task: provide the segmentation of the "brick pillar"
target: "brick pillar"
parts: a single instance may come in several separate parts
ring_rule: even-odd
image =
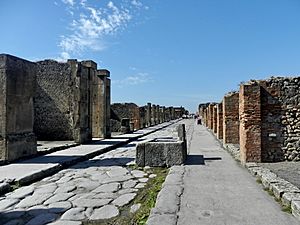
[[[213,108],[213,131],[216,135],[217,131],[217,108],[216,104]]]
[[[235,92],[234,93],[230,93],[225,96],[224,95],[223,104],[223,141],[226,145],[228,143],[235,144],[239,144],[239,93]]]
[[[146,125],[147,127],[151,126],[151,114],[152,116],[151,111],[151,103],[147,103],[146,114]]]
[[[214,104],[209,104],[208,109],[208,128],[212,130],[213,128],[213,110]]]
[[[239,102],[240,124],[240,147],[241,161],[242,163],[251,162],[261,162],[261,144],[262,146],[261,139],[261,89],[259,84],[254,83],[252,84],[246,84],[240,86]]]
[[[220,103],[218,104],[217,105],[217,138],[219,139],[223,139],[223,105],[224,104]]]
[[[0,99],[0,161],[11,161],[26,156],[36,154],[37,150],[36,139],[34,132],[33,134],[34,113],[33,98],[35,91],[37,69],[36,64],[10,55],[0,54],[0,92],[1,90]]]

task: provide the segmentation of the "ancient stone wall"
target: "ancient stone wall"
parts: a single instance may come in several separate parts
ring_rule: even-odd
[[[111,105],[111,109],[114,116],[111,120],[111,131],[114,132],[120,132],[121,126],[121,120],[125,118],[131,119],[130,120],[130,122],[134,123],[134,129],[139,129],[140,125],[140,113],[139,108],[136,104],[132,103],[115,103]]]
[[[139,107],[140,122],[140,126],[139,127],[141,128],[145,128],[146,126],[146,122],[147,124],[146,119],[146,106],[141,106],[143,107]]]
[[[239,94],[238,92],[234,92],[228,94],[224,96],[223,103],[223,141],[224,143],[239,144]]]
[[[66,63],[61,63],[51,60],[47,60],[43,61],[37,62],[38,67],[37,80],[37,87],[34,102],[35,111],[34,130],[39,140],[73,140],[80,143],[90,140],[92,136],[92,121],[91,86],[91,74],[89,68],[81,65],[81,63],[76,60],[70,60]]]
[[[224,104],[220,103],[216,105],[217,109],[217,138],[219,139],[223,139],[223,105]]]
[[[33,132],[33,98],[35,90],[36,76],[37,69],[36,68],[36,64],[10,55],[2,54],[0,56],[0,89],[1,93],[0,98],[0,161],[12,161],[17,159],[23,157],[35,154],[37,149],[36,146],[36,138]]]
[[[216,135],[217,131],[217,106],[216,104],[213,108],[213,131]]]

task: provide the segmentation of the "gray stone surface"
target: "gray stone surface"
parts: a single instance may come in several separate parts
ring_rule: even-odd
[[[58,220],[60,221],[55,221],[55,222],[48,224],[51,225],[79,225],[83,224],[79,221],[72,221],[62,220]]]
[[[49,213],[45,213],[41,214],[37,216],[31,220],[27,223],[25,224],[28,225],[41,225],[48,224],[50,222],[55,221],[58,216],[57,214]]]
[[[105,212],[111,208],[110,213],[114,215],[116,214],[115,210],[133,200],[138,189],[132,188],[139,184],[141,189],[146,183],[139,183],[138,178],[145,182],[148,181],[146,172],[139,170],[133,170],[125,166],[134,161],[135,151],[135,144],[141,140],[138,140],[123,147],[118,148],[85,161],[78,163],[51,176],[35,183],[29,186],[22,187],[0,198],[0,202],[4,200],[10,200],[9,206],[5,210],[5,218],[0,218],[0,224],[22,218],[22,225],[28,222],[32,219],[40,215],[47,214],[56,214],[58,220],[54,222],[60,223],[73,221],[77,224],[86,219],[90,219],[92,215],[96,216],[93,211]],[[89,154],[94,152],[96,145],[84,145],[72,148],[75,154],[80,154],[88,149]],[[149,135],[149,138],[159,137],[165,135],[170,134],[170,130],[162,130]],[[50,158],[55,157],[68,159],[65,155],[67,149],[49,155]],[[137,134],[126,134],[135,138]],[[113,206],[112,201],[119,205]],[[98,149],[104,146],[99,144]],[[40,169],[44,168],[42,162],[41,165]],[[107,208],[103,206],[111,206]],[[33,168],[36,165],[32,164]],[[128,140],[123,138],[122,140]]]
[[[135,204],[130,207],[130,213],[135,213],[140,209],[141,205],[140,203],[136,204]]]
[[[115,192],[119,190],[121,186],[120,183],[108,183],[110,184],[106,184],[102,185],[99,187],[93,190],[92,192],[98,193],[103,192]]]
[[[119,215],[119,211],[117,207],[112,205],[107,205],[95,210],[90,218],[91,220],[108,219]]]
[[[170,171],[162,190],[166,194],[159,194],[155,207],[152,211],[147,224],[190,225],[200,225],[225,224],[236,225],[245,224],[254,225],[277,224],[283,225],[300,224],[297,220],[289,214],[282,212],[279,204],[270,197],[247,171],[236,163],[232,158],[220,145],[213,135],[202,125],[195,125],[194,121],[186,122],[187,130],[187,137],[190,153],[188,157],[183,172],[179,167],[171,173]],[[173,187],[178,187],[180,182],[176,176],[171,174],[178,174],[183,177],[182,194],[178,196],[177,200],[174,196],[181,191],[176,188],[170,189],[168,193],[166,188]],[[178,204],[179,199],[179,207],[177,213],[175,207],[169,209],[168,205],[172,205]],[[169,200],[161,200],[168,195],[170,195]],[[264,174],[258,168],[255,173]],[[168,218],[167,222],[163,223],[164,216]],[[173,203],[171,201],[173,196]],[[263,209],[263,216],[261,209]],[[160,196],[163,196],[160,200]]]
[[[0,203],[0,210],[2,210],[6,209],[15,204],[20,201],[18,200],[20,199],[3,199],[5,200],[1,200]]]
[[[113,205],[122,206],[126,205],[127,204],[135,198],[136,194],[137,193],[127,193],[129,194],[125,194],[120,196],[112,202]]]
[[[77,221],[81,221],[85,219],[86,217],[84,213],[84,208],[72,208],[67,211],[61,216],[61,220],[66,220]]]

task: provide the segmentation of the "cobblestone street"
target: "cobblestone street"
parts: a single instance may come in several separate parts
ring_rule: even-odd
[[[144,187],[148,180],[156,176],[146,171],[132,169],[130,165],[134,164],[135,156],[135,147],[138,142],[154,138],[176,136],[176,123],[166,128],[146,136],[128,144],[94,158],[77,164],[54,175],[28,186],[21,187],[14,191],[5,195],[0,201],[0,223],[4,225],[20,225],[24,224],[28,225],[47,224],[49,223],[58,225],[79,224],[84,220],[94,220],[111,218],[119,214],[119,208],[131,202],[135,197],[138,190]],[[134,205],[131,210],[135,210],[140,206]]]

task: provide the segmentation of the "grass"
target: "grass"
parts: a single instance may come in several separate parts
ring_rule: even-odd
[[[146,222],[150,214],[151,209],[155,206],[157,196],[168,173],[168,169],[164,168],[151,168],[146,171],[158,175],[154,178],[149,179],[146,186],[138,191],[137,195],[133,201],[129,204],[120,208],[120,215],[111,219],[94,221],[86,221],[82,224],[87,225],[142,225],[146,224]],[[140,209],[135,213],[130,213],[130,208],[132,205],[140,203],[141,205]],[[131,169],[138,169],[143,170],[143,168],[139,168],[133,165],[128,167]]]

